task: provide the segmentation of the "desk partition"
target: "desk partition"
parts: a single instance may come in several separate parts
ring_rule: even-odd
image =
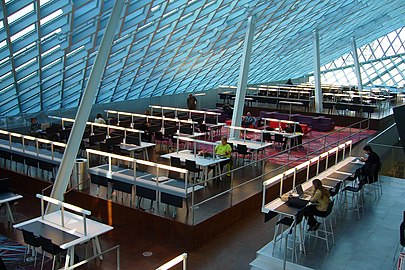
[[[105,128],[107,133],[105,138],[97,138],[96,142],[97,141],[102,141],[107,138],[110,138],[110,134],[114,131],[122,131],[124,134],[124,143],[129,132],[134,133],[140,134],[145,133],[144,131],[135,129],[122,127],[113,125],[102,124],[90,122],[87,122],[86,125],[90,126],[91,130],[91,136],[97,135],[94,132],[96,128]],[[62,128],[63,128],[65,123],[67,122],[74,123],[75,119],[66,118],[54,116],[48,116],[50,119],[59,120],[61,121]],[[139,136],[139,143],[141,143],[141,136]]]
[[[175,123],[180,130],[181,125],[191,125],[192,127],[193,133],[195,129],[195,125],[199,123],[196,122],[191,120],[183,120],[175,118],[170,118],[162,116],[157,116],[140,114],[125,112],[110,110],[104,110],[107,114],[107,118],[111,117],[112,116],[116,116],[118,124],[120,123],[120,119],[122,119],[122,116],[131,117],[131,126],[133,126],[136,118],[140,118],[146,120],[147,123],[151,123],[152,120],[157,120],[161,122],[161,126],[160,130],[164,133],[165,123],[169,122],[170,123]]]
[[[45,201],[60,207],[61,209],[60,214],[61,212],[61,226],[65,228],[65,224],[64,220],[65,215],[64,210],[67,209],[71,210],[77,213],[82,215],[83,219],[83,233],[86,237],[87,235],[87,227],[86,216],[87,216],[91,215],[91,211],[78,207],[68,203],[63,202],[53,198],[39,194],[35,194],[37,198],[41,199],[41,217],[44,221],[45,217]]]
[[[203,115],[203,123],[206,123],[207,118],[214,118],[217,125],[220,114],[220,113],[206,111],[198,110],[192,110],[181,108],[162,106],[154,105],[150,105],[151,113],[153,116],[153,111],[160,111],[162,117],[164,116],[165,112],[170,111],[174,112],[175,116],[175,118],[178,118],[179,112],[183,112],[188,114],[188,118],[189,120],[193,119],[193,115]]]
[[[35,158],[47,161],[51,161],[56,164],[59,164],[63,153],[66,146],[66,144],[49,140],[7,131],[3,130],[0,130],[0,148],[5,151],[7,151],[16,154],[20,154],[27,157]]]
[[[141,191],[148,194],[144,197],[149,199],[151,192],[154,192],[152,200],[156,198],[159,203],[159,198],[164,203],[173,205],[177,207],[181,207],[182,198],[188,198],[188,195],[203,187],[200,186],[196,187],[188,182],[188,171],[185,169],[157,163],[100,151],[92,149],[86,149],[88,161],[92,155],[107,158],[107,164],[104,164],[89,168],[89,173],[98,177],[102,177],[108,181],[132,186],[135,190],[135,195]],[[124,167],[113,165],[114,160],[128,162],[129,166]],[[179,174],[184,174],[184,180],[173,176],[172,172]],[[147,169],[139,170],[138,165],[144,166]]]

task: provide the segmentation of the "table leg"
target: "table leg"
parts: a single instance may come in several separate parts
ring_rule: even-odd
[[[8,202],[6,204],[6,210],[7,216],[9,221],[13,224],[15,223],[12,211],[11,212],[11,208]]]
[[[67,269],[69,266],[74,264],[74,246],[73,246],[69,248],[68,249],[66,254],[65,263],[64,269]]]
[[[98,238],[97,235],[94,239],[97,251],[97,254],[101,254],[102,251],[101,250],[101,246]],[[100,260],[103,260],[103,256],[101,255],[99,257]]]
[[[144,150],[145,160],[149,161],[148,149],[146,147]]]
[[[203,174],[204,178],[203,176],[204,182],[204,186],[207,186],[208,174],[209,174],[208,167],[209,166],[204,166],[203,169]]]

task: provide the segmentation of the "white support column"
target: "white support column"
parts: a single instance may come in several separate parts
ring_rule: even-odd
[[[70,177],[77,155],[86,123],[91,111],[97,92],[99,84],[107,62],[109,53],[112,46],[117,26],[119,25],[121,13],[124,6],[124,0],[116,0],[103,37],[85,89],[75,119],[67,144],[55,181],[51,194],[51,197],[63,201],[63,196],[69,183]],[[57,208],[48,207],[48,211],[52,211]]]
[[[354,63],[355,71],[358,83],[358,91],[360,91],[360,93],[363,89],[362,88],[362,83],[360,67],[358,59],[357,48],[356,42],[354,37],[352,37],[351,40],[352,51],[352,55],[354,60]]]
[[[255,24],[254,19],[252,16],[248,18],[247,29],[244,43],[243,52],[238,82],[236,93],[232,119],[232,126],[240,126],[241,124],[244,106],[249,68],[252,48],[254,33],[254,28]],[[238,130],[231,130],[230,137],[236,137],[239,132]]]
[[[314,68],[315,88],[315,108],[317,113],[322,113],[323,111],[323,103],[322,105],[323,98],[321,85],[320,70],[320,58],[319,39],[319,35],[318,30],[314,30],[313,35],[314,56]]]

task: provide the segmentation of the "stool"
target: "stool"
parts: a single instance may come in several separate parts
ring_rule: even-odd
[[[331,217],[330,218],[333,209],[334,201],[332,200],[329,204],[326,213],[323,215],[317,215],[317,217],[321,218],[321,222],[322,226],[318,230],[308,233],[308,236],[311,237],[317,238],[325,241],[326,243],[326,248],[328,253],[329,251],[329,237],[333,238],[332,239],[332,243],[334,244],[335,242],[333,229]]]
[[[301,222],[303,218],[303,210],[299,210],[295,217],[285,217],[280,219],[276,224],[276,226],[273,241],[273,249],[272,254],[274,254],[275,245],[280,240],[280,249],[281,249],[283,238],[285,238],[284,249],[284,258],[286,258],[288,249],[292,251],[292,260],[297,262],[297,253],[296,251],[297,243],[300,248],[300,252],[301,250],[303,254],[306,254],[305,246],[304,241],[304,236],[302,224]],[[290,234],[294,235],[293,236],[292,243],[292,247],[288,247],[288,239]],[[298,230],[299,236],[297,241],[297,226],[299,226]],[[286,226],[286,229],[283,227]]]

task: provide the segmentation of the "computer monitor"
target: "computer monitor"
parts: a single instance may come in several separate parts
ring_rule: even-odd
[[[161,130],[161,126],[159,125],[150,125],[148,128],[149,133],[152,133],[157,132]]]
[[[218,124],[217,117],[209,117],[207,116],[205,120],[205,123],[210,124],[217,124],[217,122]]]
[[[125,142],[128,144],[138,145],[139,147],[140,143],[140,139],[139,135],[132,134],[134,135],[127,135],[126,138]]]
[[[177,132],[177,128],[175,127],[167,127],[169,128],[165,128],[164,131],[164,135],[167,136],[173,135]]]
[[[90,135],[89,137],[89,141],[90,145],[93,145],[98,142],[103,141],[105,140],[106,136],[104,133],[96,133],[98,134]]]
[[[107,139],[106,140],[106,144],[110,146],[115,145],[122,143],[123,139],[123,137],[121,136],[114,136],[116,137],[111,137]]]
[[[192,127],[188,126],[180,126],[180,133],[187,134],[193,135],[191,134],[193,134],[193,130]]]
[[[129,119],[127,120],[123,120],[121,121],[120,119],[119,124],[119,126],[122,127],[130,128],[131,126],[132,121]]]

